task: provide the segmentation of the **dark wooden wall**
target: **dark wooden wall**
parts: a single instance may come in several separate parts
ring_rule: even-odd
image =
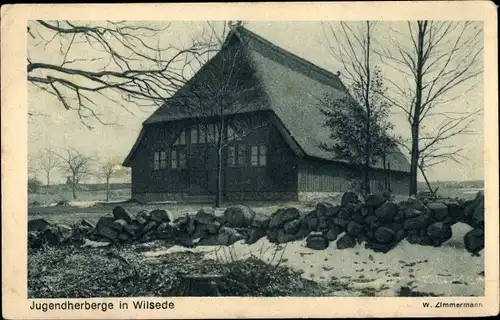
[[[217,155],[215,146],[208,144],[188,144],[186,150],[187,158],[187,169],[175,170],[170,169],[170,156],[171,146],[177,135],[183,127],[187,128],[195,122],[186,120],[150,126],[147,130],[132,161],[132,193],[186,193],[195,195],[206,194],[214,194],[216,190],[216,173]],[[253,167],[249,165],[242,167],[230,167],[226,166],[227,147],[223,153],[223,171],[222,176],[223,192],[297,192],[297,176],[298,160],[269,119],[269,112],[264,111],[240,116],[240,120],[247,118],[253,121],[257,118],[261,125],[252,130],[239,141],[235,141],[230,143],[245,143],[249,151],[252,144],[263,144],[267,146],[267,165],[263,167]],[[153,170],[153,162],[154,152],[162,150],[167,151],[167,169],[161,170]],[[189,141],[190,131],[186,131],[187,140]]]
[[[298,192],[341,192],[352,189],[352,183],[360,173],[360,169],[352,165],[341,163],[335,163],[307,157],[301,160],[299,164],[298,177]],[[394,193],[403,194],[408,194],[409,182],[409,173],[391,171],[389,175],[391,188]],[[381,192],[385,191],[384,179],[388,172],[377,169],[371,169],[371,188],[372,192]]]

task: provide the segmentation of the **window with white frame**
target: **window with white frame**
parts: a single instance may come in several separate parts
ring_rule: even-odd
[[[186,143],[186,133],[184,129],[182,129],[182,130],[177,138],[174,142],[173,145],[185,145]]]
[[[248,164],[248,162],[247,145],[243,144],[233,144],[235,145],[231,145],[228,147],[228,151],[227,162],[228,166],[244,166]]]
[[[172,150],[171,155],[171,169],[184,169],[187,167],[186,162],[186,153],[185,149],[179,149],[177,148]]]
[[[251,158],[250,160],[251,166],[266,166],[267,162],[267,146],[263,145],[252,145],[251,148]]]
[[[157,151],[155,152],[154,153],[154,161],[153,166],[154,170],[162,170],[167,168],[167,155],[166,151]]]

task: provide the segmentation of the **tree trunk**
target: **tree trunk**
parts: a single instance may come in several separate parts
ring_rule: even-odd
[[[75,200],[77,199],[76,194],[76,178],[74,174],[73,173],[72,184],[72,191],[73,199]]]
[[[430,192],[433,197],[436,198],[436,193],[437,189],[435,190],[433,190],[431,185],[428,179],[422,166],[419,165],[419,168]]]
[[[222,196],[222,148],[218,145],[217,152],[217,169],[216,188],[215,207],[218,208],[220,207],[220,204]]]
[[[390,191],[388,189],[388,174],[386,162],[386,157],[385,152],[382,156],[383,169],[384,183],[384,191],[386,192]]]
[[[110,178],[108,177],[106,177],[106,202],[109,202],[109,182]]]
[[[47,182],[47,186],[50,186],[50,172],[47,172],[46,176]]]
[[[416,70],[415,78],[416,82],[415,95],[415,102],[413,114],[411,116],[411,128],[412,140],[411,151],[410,174],[410,182],[409,195],[416,195],[417,191],[417,179],[419,156],[419,138],[420,120],[422,104],[422,95],[423,87],[422,83],[423,73],[423,66],[425,61],[424,54],[424,43],[427,26],[427,21],[418,21],[419,32],[418,36]]]
[[[390,162],[388,162],[387,164],[387,168],[388,184],[388,190],[391,194],[392,193],[391,180],[391,173]]]
[[[412,144],[411,148],[410,171],[410,182],[409,195],[416,195],[417,191],[417,176],[419,153],[419,142],[418,144],[419,137],[419,133],[418,126],[412,123]]]
[[[363,166],[363,173],[362,171],[363,177],[363,189],[364,195],[365,197],[369,195],[371,193],[370,180],[370,171],[369,160],[368,156],[366,157],[365,158],[365,162]]]

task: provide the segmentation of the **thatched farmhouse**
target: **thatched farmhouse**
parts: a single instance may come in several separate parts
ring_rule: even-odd
[[[191,80],[145,121],[137,140],[124,162],[132,171],[132,193],[134,198],[144,201],[189,200],[213,197],[218,189],[226,200],[249,200],[302,199],[350,189],[352,180],[360,171],[358,167],[340,159],[321,146],[331,143],[330,129],[324,125],[326,120],[318,105],[318,97],[326,95],[345,97],[347,90],[337,76],[271,43],[241,26],[235,26],[230,32],[221,50],[203,65]],[[408,193],[409,163],[403,154],[396,150],[387,155],[385,164],[376,164],[372,170],[372,191],[380,191],[389,184],[394,193]]]

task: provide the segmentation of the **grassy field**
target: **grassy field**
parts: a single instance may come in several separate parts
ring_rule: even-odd
[[[106,201],[106,192],[103,190],[78,190],[76,193],[78,199],[73,199],[72,192],[70,189],[62,188],[56,191],[51,190],[46,192],[34,193],[28,193],[28,203],[31,204],[35,202],[41,205],[47,205],[61,201],[75,201],[79,202],[98,201]],[[110,190],[110,194],[109,201],[123,201],[127,200],[131,198],[131,193],[130,189],[115,189]]]

